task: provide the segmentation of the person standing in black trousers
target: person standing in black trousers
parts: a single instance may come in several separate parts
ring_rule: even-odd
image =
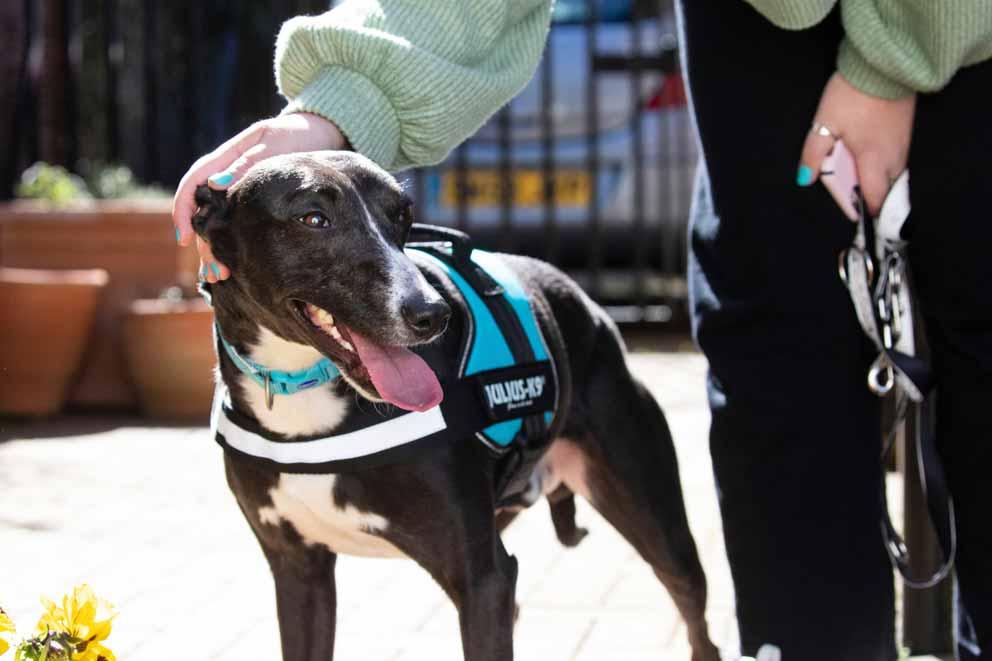
[[[811,28],[795,31],[780,29],[744,1],[684,0],[680,8],[684,64],[702,150],[692,217],[689,278],[696,339],[710,361],[708,393],[713,416],[710,443],[737,603],[743,653],[753,655],[764,642],[779,646],[786,661],[894,660],[894,574],[881,539],[879,400],[866,388],[866,371],[877,352],[863,335],[847,292],[837,273],[837,254],[851,243],[854,230],[822,185],[809,186],[835,135],[842,135],[850,147],[863,123],[880,120],[828,95],[835,76],[844,27],[839,7]],[[958,536],[957,574],[961,598],[978,639],[958,642],[961,659],[992,659],[992,520],[987,511],[992,453],[992,172],[992,63],[961,68],[940,92],[916,95],[907,137],[912,212],[907,226],[911,265],[928,332],[938,384],[938,444],[955,501]],[[857,166],[870,208],[876,211],[897,171],[887,171],[882,158],[862,153]],[[883,128],[898,135],[901,110]],[[814,120],[829,129],[811,133]]]

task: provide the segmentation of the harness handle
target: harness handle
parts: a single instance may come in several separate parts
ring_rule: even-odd
[[[461,262],[469,262],[473,247],[471,238],[468,234],[451,228],[421,223],[414,223],[411,227],[410,234],[405,245],[412,246],[422,243],[430,243],[443,242],[451,244],[454,258]]]
[[[415,223],[411,227],[410,234],[405,247],[429,251],[438,254],[445,254],[437,249],[439,243],[449,244],[451,248],[450,258],[456,263],[461,274],[470,280],[481,295],[488,297],[502,296],[505,292],[503,286],[478,264],[473,261],[472,256],[474,247],[470,236],[464,232],[441,226]]]

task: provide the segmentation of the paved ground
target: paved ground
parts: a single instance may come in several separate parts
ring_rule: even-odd
[[[14,439],[0,445],[0,604],[26,629],[39,615],[38,595],[57,596],[81,580],[118,605],[120,613],[109,642],[122,661],[223,659],[245,661],[279,658],[273,593],[266,563],[223,480],[220,451],[203,428],[145,427],[140,420],[69,418],[54,424],[0,428],[0,438]],[[606,523],[581,502],[578,519],[593,532],[576,550],[563,549],[555,539],[546,506],[538,505],[517,520],[505,535],[507,547],[521,560],[518,593],[522,613],[516,631],[517,660],[636,661],[643,659],[689,659],[684,630],[669,597],[644,564]],[[337,660],[447,661],[461,658],[455,611],[427,575],[409,561],[342,558],[338,563],[339,616]],[[697,354],[637,354],[631,359],[636,371],[646,379],[666,410],[677,444],[690,519],[710,583],[709,620],[714,641],[725,650],[737,649],[732,592],[723,546],[706,442],[708,419],[703,390],[705,363]]]

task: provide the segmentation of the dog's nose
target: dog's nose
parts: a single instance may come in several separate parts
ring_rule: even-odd
[[[408,300],[401,307],[401,313],[408,327],[420,338],[429,338],[435,336],[444,330],[451,315],[451,307],[442,299],[431,301],[420,298],[416,300]]]

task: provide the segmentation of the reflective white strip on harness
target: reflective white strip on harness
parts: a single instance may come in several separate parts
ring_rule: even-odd
[[[214,430],[221,435],[231,448],[248,455],[266,459],[283,464],[318,464],[361,457],[409,443],[446,428],[446,423],[439,406],[423,412],[412,412],[357,431],[310,440],[276,442],[244,429],[229,419],[222,406],[215,408]]]

